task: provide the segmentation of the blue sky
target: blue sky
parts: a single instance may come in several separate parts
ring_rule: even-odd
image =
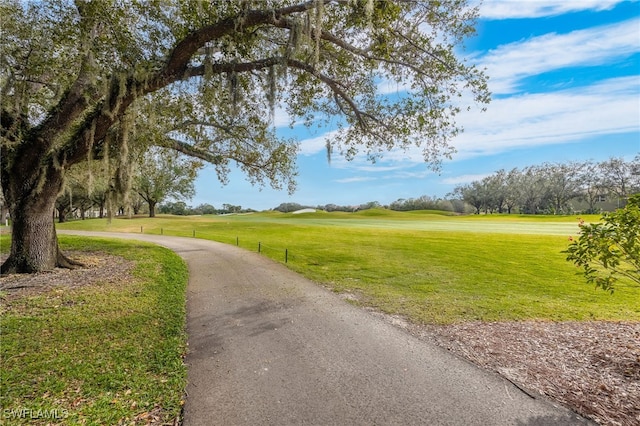
[[[458,116],[458,124],[464,127],[464,132],[450,143],[458,150],[451,160],[446,160],[439,173],[432,172],[423,161],[421,152],[390,152],[374,165],[358,158],[348,163],[338,157],[327,163],[323,129],[308,130],[297,125],[295,135],[300,142],[298,189],[291,197],[286,192],[251,186],[240,171],[232,171],[229,184],[221,186],[212,168],[203,168],[196,183],[196,195],[188,204],[210,203],[219,208],[225,203],[261,210],[273,208],[286,201],[314,206],[327,204],[356,205],[372,201],[387,204],[400,198],[414,198],[423,195],[443,197],[457,185],[479,179],[500,169],[520,168],[545,162],[561,162],[591,160],[600,161],[613,156],[630,160],[640,152],[640,2],[608,0],[485,0],[481,6],[476,37],[467,40],[463,54],[470,62],[487,69],[492,100],[485,113],[475,110]]]

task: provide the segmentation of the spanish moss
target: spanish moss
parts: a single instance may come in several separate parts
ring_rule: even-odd
[[[267,94],[267,98],[269,103],[270,111],[270,120],[273,120],[275,116],[276,101],[277,91],[277,74],[274,66],[270,66],[268,72],[268,86],[269,90]]]
[[[322,22],[324,10],[324,0],[316,0],[315,17],[315,34],[314,57],[314,61],[313,63],[315,67],[319,63],[320,55],[320,43],[322,32]]]

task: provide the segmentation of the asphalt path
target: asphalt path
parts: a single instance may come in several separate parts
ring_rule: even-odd
[[[112,237],[149,241],[172,249],[187,261],[190,274],[187,293],[188,372],[184,418],[184,426],[240,425],[586,425],[588,421],[538,395],[526,393],[496,374],[484,370],[427,341],[415,337],[378,316],[351,305],[338,296],[266,257],[232,246],[205,240],[154,235],[63,231],[79,235]]]

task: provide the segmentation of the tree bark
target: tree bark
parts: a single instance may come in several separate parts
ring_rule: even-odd
[[[21,170],[24,178],[19,181],[25,185],[21,186],[17,181],[14,185],[7,185],[5,193],[12,219],[11,248],[9,257],[0,268],[0,274],[17,273],[30,273],[51,270],[57,267],[72,268],[81,264],[68,258],[60,251],[53,216],[56,199],[62,187],[64,171],[52,166],[40,168],[32,168],[29,172],[25,169]],[[43,178],[45,182],[38,186]],[[46,176],[39,176],[42,172]],[[28,184],[29,188],[24,190]]]
[[[149,217],[155,217],[155,212],[156,202],[149,201],[148,203],[149,205]]]
[[[64,223],[66,220],[66,206],[61,206],[63,207],[56,207],[55,209],[57,210],[58,214],[58,222],[60,223]]]

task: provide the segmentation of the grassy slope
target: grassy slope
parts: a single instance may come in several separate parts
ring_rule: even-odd
[[[0,398],[4,419],[10,424],[45,424],[52,421],[67,424],[117,424],[155,409],[167,422],[179,415],[186,381],[186,370],[181,360],[186,348],[185,321],[185,290],[188,276],[186,266],[179,257],[169,250],[147,244],[61,236],[61,246],[66,249],[108,252],[136,262],[133,281],[126,283],[103,283],[71,290],[54,290],[43,295],[26,297],[3,304],[1,349],[2,359]],[[28,413],[11,415],[11,410],[28,409]],[[8,249],[8,238],[3,236],[2,249]],[[32,420],[34,413],[41,418]]]
[[[640,320],[640,288],[621,284],[612,296],[587,286],[561,252],[567,247],[569,235],[577,233],[577,217],[478,216],[452,217],[425,212],[366,211],[355,213],[319,213],[297,215],[273,213],[216,217],[118,219],[109,224],[102,220],[76,222],[63,226],[78,229],[111,230],[156,233],[189,236],[212,239],[256,250],[260,241],[262,253],[283,262],[285,248],[289,251],[289,267],[338,291],[358,293],[362,302],[388,312],[410,316],[414,321],[441,323],[477,320],[489,321],[534,319],[551,320]],[[598,220],[597,215],[585,219]]]

